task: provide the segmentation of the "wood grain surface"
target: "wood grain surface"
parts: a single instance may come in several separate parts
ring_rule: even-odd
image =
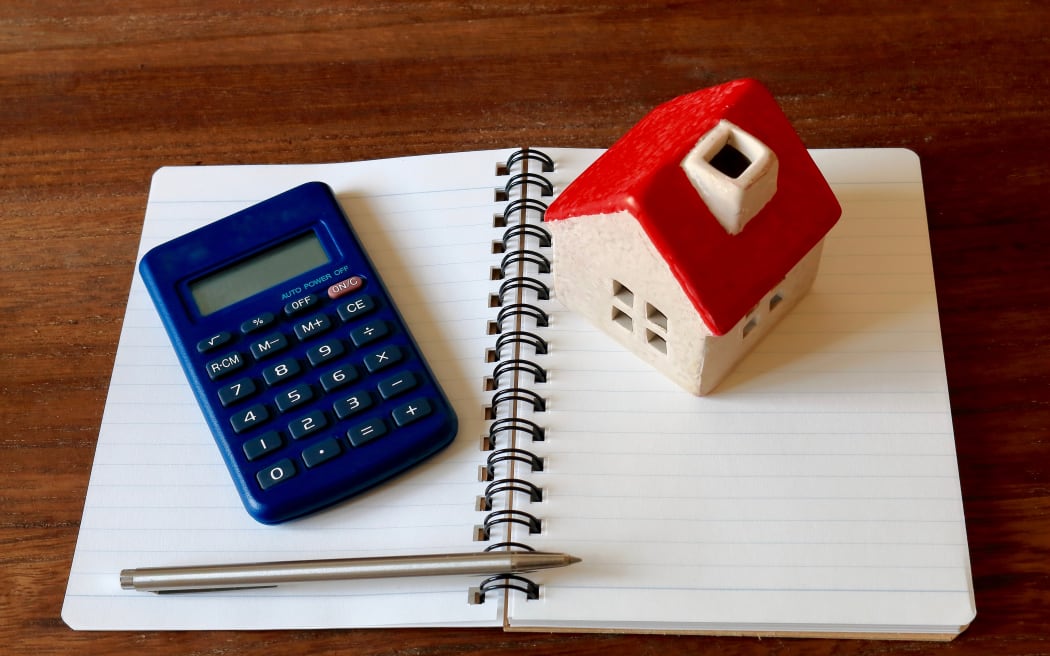
[[[448,654],[533,653],[556,654],[1050,654],[1050,338],[1050,4],[1016,0],[893,2],[492,2],[289,2],[221,0],[56,1],[6,0],[0,7],[0,487],[0,652],[20,654]],[[471,629],[185,633],[76,633],[61,623],[60,611],[135,258],[151,173],[162,165],[326,162],[523,145],[607,147],[654,105],[684,92],[747,75],[768,85],[809,147],[907,147],[922,160],[946,360],[978,607],[977,621],[953,643],[625,635],[517,634]]]

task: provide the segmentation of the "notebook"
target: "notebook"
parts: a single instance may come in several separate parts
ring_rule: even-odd
[[[152,180],[139,252],[305,181],[321,180],[333,187],[460,416],[460,432],[451,446],[421,467],[324,512],[278,526],[256,524],[243,510],[137,272],[132,282],[62,614],[69,627],[88,630],[159,630],[462,626],[499,626],[513,630],[868,636],[949,639],[969,625],[975,610],[919,163],[911,151],[890,149],[812,151],[843,207],[843,217],[827,238],[820,272],[811,292],[711,396],[688,395],[547,296],[549,249],[540,228],[545,178],[555,196],[602,151],[550,148],[553,171],[509,149],[332,164],[161,168]],[[191,595],[159,595],[120,589],[118,573],[130,567],[473,551],[504,543],[573,554],[583,562],[527,576],[537,595],[493,586],[480,596],[476,578],[446,577],[319,583]],[[493,371],[511,358],[537,365],[545,379],[530,364]],[[515,491],[490,484],[502,478],[520,482]]]

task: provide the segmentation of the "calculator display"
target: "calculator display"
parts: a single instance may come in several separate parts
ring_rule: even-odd
[[[206,316],[319,266],[327,264],[330,260],[316,234],[310,231],[247,259],[243,260],[189,284],[189,290],[202,316]]]

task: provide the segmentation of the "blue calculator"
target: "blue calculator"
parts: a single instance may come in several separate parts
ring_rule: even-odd
[[[415,465],[452,442],[458,429],[456,416],[329,186],[311,181],[150,250],[138,266],[246,510],[261,523],[277,523],[315,511],[356,494]]]

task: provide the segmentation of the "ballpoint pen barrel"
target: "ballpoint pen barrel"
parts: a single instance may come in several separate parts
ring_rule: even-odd
[[[264,587],[296,582],[449,575],[488,575],[502,573],[517,573],[568,565],[580,560],[568,555],[542,552],[445,554],[429,556],[407,556],[254,563],[181,567],[146,568],[121,571],[121,588],[158,592],[182,592]]]

